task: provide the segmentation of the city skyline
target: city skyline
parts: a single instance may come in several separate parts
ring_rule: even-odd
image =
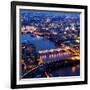
[[[35,78],[50,77],[54,77],[71,76],[79,76],[80,74],[80,13],[55,12],[43,11],[36,11],[26,10],[22,9],[21,11],[20,9],[20,33],[21,55],[21,74],[21,78]],[[67,71],[69,73],[64,73]],[[30,73],[26,74],[24,74],[28,72]],[[30,70],[31,72],[31,73],[29,72]],[[56,68],[53,68],[54,67]]]

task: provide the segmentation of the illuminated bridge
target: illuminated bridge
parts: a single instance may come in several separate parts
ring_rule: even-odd
[[[77,56],[78,54],[76,52],[69,47],[67,47],[63,49],[59,48],[57,49],[45,50],[39,51],[41,61],[42,59],[43,61],[43,62],[47,63],[61,60],[69,58],[76,54]]]
[[[68,47],[65,48],[64,49],[62,48],[63,49],[59,48],[57,49],[45,50],[39,51],[40,56],[40,60],[44,62],[44,64],[39,65],[31,69],[27,72],[22,75],[22,78],[30,78],[31,76],[35,77],[38,76],[37,73],[39,72],[41,76],[41,72],[44,76],[45,77],[52,77],[52,76],[49,72],[48,70],[50,69],[53,70],[58,67],[59,68],[70,66],[79,64],[80,63],[79,59],[80,60],[79,54],[74,50],[72,48]],[[67,58],[71,58],[68,62]],[[36,76],[34,76],[35,74]],[[61,62],[58,62],[59,61]]]

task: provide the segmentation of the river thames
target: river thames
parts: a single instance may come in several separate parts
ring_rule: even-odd
[[[21,35],[21,43],[28,43],[26,44],[30,43],[34,44],[36,48],[37,51],[42,50],[47,50],[45,49],[51,50],[49,49],[54,49],[58,48],[58,46],[54,46],[56,45],[51,41],[45,38],[38,36],[39,37],[33,36],[32,36],[29,34],[25,34]],[[60,77],[67,76],[80,76],[80,64],[76,64],[76,65],[65,67],[61,67],[53,70],[49,68],[49,70],[47,71],[49,75],[53,77],[57,77],[62,76]],[[45,76],[44,73],[40,73],[40,71],[38,75],[38,72],[37,71],[34,73],[32,73],[36,75],[34,77],[38,78],[39,77],[44,77]],[[29,78],[30,78],[30,75],[33,76],[30,74],[29,73],[24,77]],[[48,57],[47,59],[44,60],[47,61],[45,62],[50,61]]]

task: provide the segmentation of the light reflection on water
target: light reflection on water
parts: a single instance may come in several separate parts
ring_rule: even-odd
[[[64,76],[80,76],[80,65],[79,64],[77,65],[69,67],[61,68],[60,68],[51,72],[49,73],[51,73],[53,77]]]
[[[21,43],[30,43],[35,45],[37,51],[40,50],[44,50],[49,49],[47,50],[52,49],[56,49],[58,47],[54,45],[54,43],[47,39],[42,37],[37,36],[33,37],[29,34],[22,34],[21,37]]]

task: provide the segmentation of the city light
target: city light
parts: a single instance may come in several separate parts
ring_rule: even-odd
[[[31,78],[36,78],[47,77],[47,78],[59,76],[76,76],[80,75],[80,14],[78,13],[70,13],[64,12],[66,13],[61,12],[37,11],[33,11],[29,10],[27,11],[21,10],[20,17],[21,18],[20,23],[20,54],[21,59],[20,61],[21,71],[20,75],[24,78],[26,77]],[[78,74],[77,72],[77,68],[79,72]],[[25,74],[28,72],[29,72],[29,74]],[[68,74],[66,73],[67,71],[68,73]]]

